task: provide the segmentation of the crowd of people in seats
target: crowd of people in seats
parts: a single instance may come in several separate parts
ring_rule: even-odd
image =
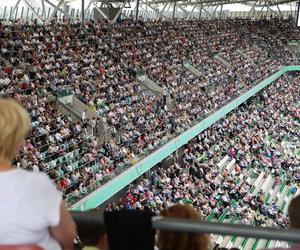
[[[105,211],[103,215],[99,215],[99,211],[74,212],[75,223],[62,198],[61,194],[45,173],[39,172],[27,171],[21,168],[16,168],[13,164],[13,160],[25,143],[26,136],[32,126],[30,115],[22,105],[13,99],[0,98],[0,115],[1,119],[0,126],[0,179],[1,201],[3,203],[0,207],[1,224],[0,229],[0,249],[60,250],[64,249],[97,250],[111,249],[154,250],[204,250],[211,249],[210,238],[208,234],[184,231],[173,231],[174,227],[160,228],[156,231],[153,227],[153,222],[162,219],[154,218],[155,214],[149,209],[130,211],[126,209],[119,211]],[[176,218],[185,219],[185,223],[201,221],[201,217],[197,210],[189,204],[193,201],[186,196],[182,202],[179,198],[178,203],[165,206],[159,213],[165,218]],[[300,204],[300,196],[296,195],[288,205],[289,225],[292,229],[300,229],[300,218],[299,214]],[[287,91],[283,95],[294,89],[282,81],[276,87],[285,87]],[[209,188],[213,190],[222,183],[217,182],[213,185],[209,184]],[[299,244],[292,244],[290,249],[299,249]],[[263,97],[267,99],[274,94],[272,89],[270,94]],[[186,164],[192,164],[185,157]],[[291,119],[300,117],[295,114]],[[263,120],[264,116],[256,115]],[[280,95],[279,100],[285,100]],[[223,249],[215,246],[213,249]],[[88,215],[89,220],[83,219]],[[224,192],[228,191],[225,185]],[[224,191],[221,195],[223,201]],[[278,86],[283,82],[284,86]],[[271,160],[275,160],[270,154]],[[251,203],[252,209],[255,204]],[[234,215],[239,218],[240,214]],[[291,104],[284,101],[286,105]],[[229,153],[233,155],[234,150]],[[226,178],[226,173],[222,176]],[[140,193],[144,192],[140,189]]]
[[[30,113],[33,128],[27,142],[14,164],[23,168],[47,172],[65,196],[70,198],[70,204],[113,176],[118,170],[133,164],[143,155],[156,149],[175,134],[187,128],[195,121],[208,114],[272,73],[287,63],[295,63],[293,56],[284,46],[287,41],[298,38],[298,33],[292,19],[275,19],[269,20],[184,20],[168,21],[158,20],[150,22],[126,20],[111,25],[103,21],[95,22],[88,20],[83,31],[79,23],[67,21],[63,23],[52,22],[47,25],[41,26],[33,23],[19,22],[12,24],[0,23],[0,96],[13,98],[24,104]],[[91,135],[87,128],[87,120],[76,120],[58,110],[53,97],[71,92],[80,100],[101,117],[112,134],[103,146],[96,136]],[[171,96],[170,106],[166,104],[165,99],[141,87],[135,77],[142,72],[164,88],[165,93]],[[194,75],[182,65],[187,60],[203,75],[198,76]],[[216,58],[217,53],[226,59],[231,66],[226,66]]]
[[[264,226],[287,227],[287,219],[283,208],[279,206],[277,200],[268,198],[268,193],[264,193],[260,187],[253,187],[254,183],[250,180],[258,177],[264,171],[264,180],[270,175],[276,180],[275,186],[286,182],[291,193],[295,194],[299,186],[300,172],[299,168],[300,156],[299,144],[300,106],[300,73],[291,73],[280,78],[274,83],[231,113],[201,133],[185,146],[183,154],[177,151],[172,155],[170,166],[166,167],[158,166],[153,170],[128,188],[125,197],[114,203],[108,203],[106,210],[133,209],[151,210],[156,213],[177,203],[192,204],[204,218],[219,218],[225,213],[228,220],[248,225],[253,224]],[[224,166],[220,168],[218,164],[226,155],[231,159],[235,159],[235,165],[230,171]],[[273,142],[271,144],[268,138],[272,138]],[[254,188],[259,190],[253,193]]]

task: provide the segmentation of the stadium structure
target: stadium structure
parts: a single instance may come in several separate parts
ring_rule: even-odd
[[[15,160],[15,165],[29,170],[46,172],[61,192],[70,211],[86,211],[97,208],[101,210],[149,208],[156,212],[177,202],[192,204],[206,221],[257,226],[257,234],[249,232],[238,233],[238,228],[232,233],[216,226],[212,231],[212,244],[225,248],[253,249],[288,247],[290,238],[284,233],[288,225],[288,204],[299,193],[300,129],[300,74],[299,57],[300,53],[299,12],[298,3],[287,0],[195,0],[179,1],[150,0],[118,1],[104,0],[62,1],[43,0],[39,1],[19,0],[6,5],[0,1],[0,96],[14,98],[22,103],[31,115],[33,129],[21,153]],[[260,226],[280,229],[275,235],[259,239]],[[239,10],[232,10],[227,6],[239,6]]]
[[[253,1],[233,0],[215,1],[211,0],[203,1],[148,1],[103,1],[89,0],[85,1],[71,0],[52,1],[48,0],[16,0],[18,1],[1,2],[0,17],[3,19],[14,19],[21,18],[35,20],[40,23],[48,23],[54,16],[59,19],[68,18],[75,20],[84,18],[86,20],[104,18],[113,24],[119,18],[135,18],[142,17],[144,20],[164,18],[169,19],[180,18],[189,19],[194,18],[198,19],[205,18],[211,19],[216,18],[231,18],[235,17],[246,18],[259,18],[262,16],[276,16],[280,17],[297,16],[297,9],[295,1],[281,0],[283,1]],[[236,8],[237,4],[242,4]]]

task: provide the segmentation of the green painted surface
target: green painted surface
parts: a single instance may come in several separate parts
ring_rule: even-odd
[[[159,149],[154,152],[107,183],[72,206],[71,209],[77,211],[83,211],[92,209],[98,206],[121,190],[144,173],[160,162],[185,144],[204,130],[236,108],[241,104],[280,77],[285,73],[289,71],[300,71],[300,66],[286,66],[277,72],[261,82],[240,96],[218,110],[200,122],[178,136],[167,143]]]

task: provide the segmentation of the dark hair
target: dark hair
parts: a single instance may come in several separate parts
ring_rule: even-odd
[[[294,197],[291,201],[288,208],[288,211],[290,223],[290,227],[292,228],[296,228],[300,229],[300,212],[299,214],[300,208],[300,195]]]
[[[95,221],[91,222],[92,221],[78,221],[76,222],[77,226],[78,234],[79,237],[83,246],[88,246],[86,245],[94,246],[98,244],[101,237],[105,235],[106,234],[106,230],[104,225],[99,225],[99,224],[96,218]],[[96,209],[89,212],[90,213],[94,213],[94,215],[98,215],[100,212]]]

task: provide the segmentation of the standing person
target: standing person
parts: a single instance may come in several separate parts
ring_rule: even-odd
[[[90,121],[88,118],[84,120],[82,126],[82,128],[85,134],[88,134],[88,126]]]
[[[167,98],[168,92],[166,88],[163,90],[163,106],[166,106],[167,104]]]
[[[95,128],[95,135],[98,136],[100,135],[101,125],[100,118],[97,118]]]
[[[209,236],[205,234],[199,234],[183,232],[178,232],[162,230],[158,234],[158,246],[159,250],[209,250]],[[190,205],[177,204],[161,211],[160,215],[166,217],[176,218],[195,219],[200,219],[200,217],[196,210]]]
[[[84,110],[81,115],[81,118],[84,123],[87,117],[86,110]]]
[[[14,158],[23,145],[30,128],[30,119],[28,114],[22,106],[13,100],[0,99],[0,205],[0,245],[36,244],[46,250],[71,250],[76,233],[76,226],[71,216],[65,206],[60,194],[46,174],[30,172],[20,169],[15,168],[11,163]]]
[[[96,124],[97,122],[95,117],[93,117],[91,123],[94,136],[95,134],[96,136]]]

